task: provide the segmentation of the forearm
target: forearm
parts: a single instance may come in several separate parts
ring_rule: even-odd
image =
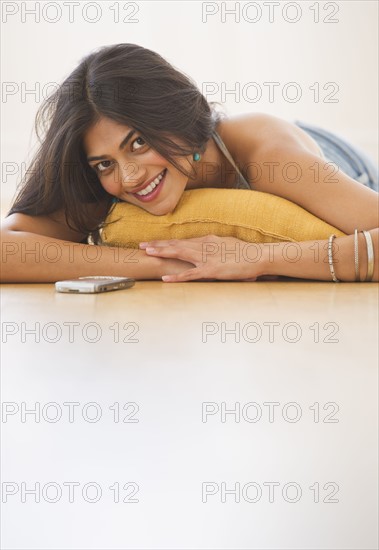
[[[328,261],[328,240],[317,240],[294,243],[263,243],[263,269],[265,275],[279,275],[296,278],[332,281],[332,278]],[[355,282],[354,234],[333,239],[333,264],[336,277],[342,282]],[[362,232],[358,232],[360,278],[361,282],[366,278],[368,263],[366,240]],[[372,281],[379,281],[379,228],[369,230],[373,242],[374,256],[374,271]]]
[[[174,273],[194,266],[184,261],[150,257],[142,250],[103,246],[96,246],[61,240],[22,231],[7,231],[1,233],[1,283],[52,283],[59,280],[76,278],[91,275],[126,276],[141,280],[151,280],[158,279],[169,270]]]

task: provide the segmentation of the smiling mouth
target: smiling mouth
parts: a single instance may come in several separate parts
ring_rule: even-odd
[[[158,186],[163,177],[165,173],[166,169],[165,169],[148,185],[138,192],[133,194],[141,196],[144,196],[153,191],[154,188]]]
[[[161,189],[165,180],[167,169],[164,169],[150,184],[143,189],[137,193],[129,193],[138,199],[144,202],[154,199],[157,196]]]

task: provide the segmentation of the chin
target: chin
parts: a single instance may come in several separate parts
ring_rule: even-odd
[[[161,216],[163,216],[169,214],[173,212],[174,208],[169,208],[171,209],[159,207],[161,208],[154,209],[154,211],[149,211],[152,215]]]
[[[172,213],[175,209],[177,205],[177,204],[172,205],[168,205],[162,204],[161,205],[157,204],[158,205],[152,206],[151,210],[147,210],[153,215],[160,216],[166,215]]]

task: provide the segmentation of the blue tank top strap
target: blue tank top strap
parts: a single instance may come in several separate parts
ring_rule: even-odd
[[[212,136],[220,149],[235,169],[238,174],[240,179],[238,183],[236,184],[235,188],[252,189],[250,185],[244,177],[235,162],[220,136],[215,130]]]

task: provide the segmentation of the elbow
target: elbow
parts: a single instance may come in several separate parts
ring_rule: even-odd
[[[8,229],[6,230],[2,229],[0,234],[1,248],[0,275],[0,284],[17,282],[19,272],[23,267],[19,250],[20,244],[15,240],[13,236],[16,232]]]

